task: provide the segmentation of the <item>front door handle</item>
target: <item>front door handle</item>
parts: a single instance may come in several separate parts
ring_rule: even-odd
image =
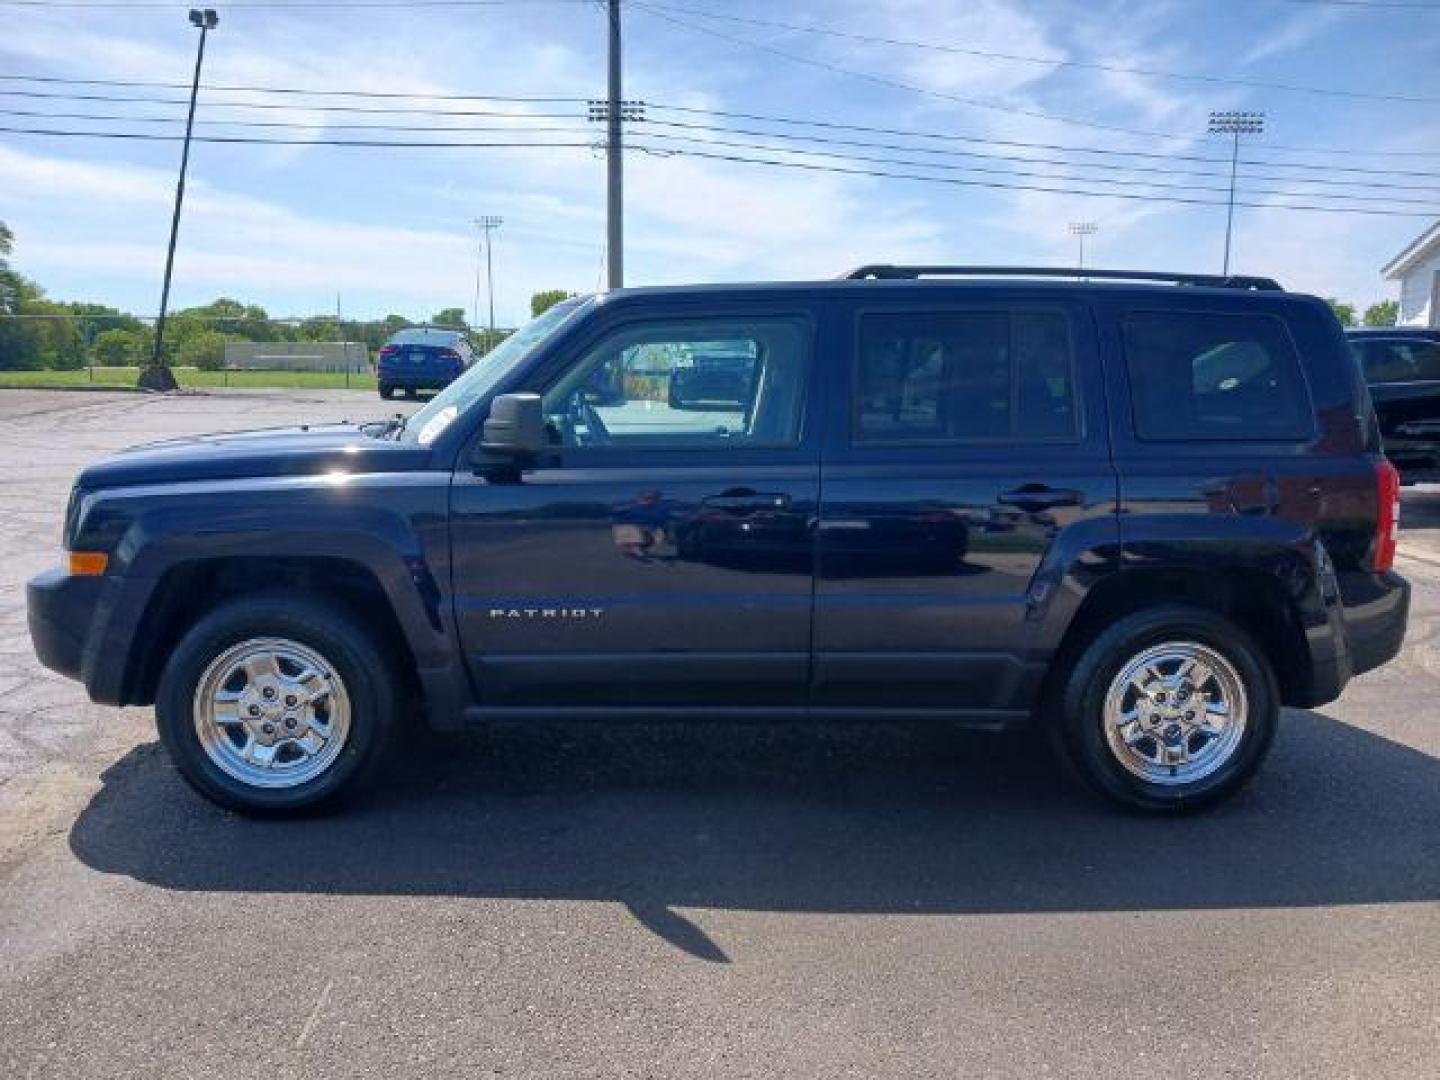
[[[1037,484],[1026,484],[1017,489],[1005,492],[998,496],[998,502],[1029,512],[1035,512],[1065,506],[1077,506],[1083,504],[1083,495],[1080,491],[1072,489],[1059,489]]]
[[[739,513],[749,513],[789,509],[792,504],[791,495],[781,492],[759,492],[746,488],[735,488],[703,499],[701,504],[707,508]]]

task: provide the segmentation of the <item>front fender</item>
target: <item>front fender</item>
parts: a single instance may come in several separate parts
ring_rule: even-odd
[[[148,647],[138,634],[159,584],[169,571],[187,564],[238,557],[249,559],[324,558],[353,563],[366,569],[381,586],[421,671],[454,668],[454,629],[448,607],[449,555],[445,512],[449,476],[436,472],[376,476],[279,478],[117,489],[92,494],[95,504],[80,525],[81,539],[91,526],[116,536],[108,574],[94,610],[82,660],[82,676],[93,699],[108,703],[125,704],[127,660],[135,650]]]

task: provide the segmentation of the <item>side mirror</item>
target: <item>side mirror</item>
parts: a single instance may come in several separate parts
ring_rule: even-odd
[[[484,424],[480,449],[486,457],[509,459],[513,462],[529,461],[539,457],[548,447],[547,433],[540,395],[533,393],[514,393],[497,396],[492,402],[489,414]]]

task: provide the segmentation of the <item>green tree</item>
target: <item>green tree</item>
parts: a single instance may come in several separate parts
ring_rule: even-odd
[[[14,237],[9,227],[0,221],[0,369],[17,370],[31,369],[39,366],[41,345],[37,328],[38,320],[20,319],[11,317],[19,314],[22,303],[28,298],[38,298],[41,294],[38,288],[10,268],[8,257],[13,251]]]
[[[19,295],[19,275],[10,269],[8,258],[13,253],[14,239],[13,233],[4,222],[0,220],[0,315],[14,314]]]
[[[29,330],[37,350],[35,366],[47,369],[75,369],[84,366],[85,350],[83,338],[68,305],[47,300],[36,288],[35,295],[22,298],[18,305],[19,313],[29,325]]]
[[[103,331],[96,336],[91,352],[94,363],[101,366],[122,366],[139,365],[148,361],[153,347],[153,337],[147,326],[139,326],[135,328],[117,328]]]
[[[189,336],[177,348],[178,363],[182,366],[194,367],[203,370],[220,370],[224,365],[225,344],[231,337],[216,330],[207,328]]]
[[[440,310],[432,319],[432,325],[464,329],[467,325],[464,309],[459,307],[453,307]]]
[[[530,302],[532,316],[537,317],[556,304],[575,295],[564,290],[558,289],[538,291],[532,295]]]
[[[1399,310],[1398,302],[1391,300],[1384,300],[1369,306],[1364,313],[1363,322],[1365,326],[1381,327],[1394,326],[1397,322]]]
[[[1357,321],[1355,308],[1353,304],[1341,301],[1331,296],[1327,301],[1343,327],[1354,327]]]

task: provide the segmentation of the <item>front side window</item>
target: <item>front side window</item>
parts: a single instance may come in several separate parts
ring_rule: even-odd
[[[799,440],[810,331],[801,319],[773,317],[673,321],[639,324],[615,332],[583,355],[544,395],[544,409],[553,443],[567,447],[684,448],[796,445]]]
[[[1001,311],[902,312],[866,315],[861,318],[854,424],[856,442],[895,443],[967,440],[1034,440],[1075,438],[1077,430],[1071,339],[1067,316],[1060,311]]]
[[[1311,405],[1296,351],[1283,323],[1272,316],[1181,312],[1144,312],[1124,317],[1122,331],[1137,435],[1144,440],[1167,441],[1224,439],[1299,440],[1312,434]]]

